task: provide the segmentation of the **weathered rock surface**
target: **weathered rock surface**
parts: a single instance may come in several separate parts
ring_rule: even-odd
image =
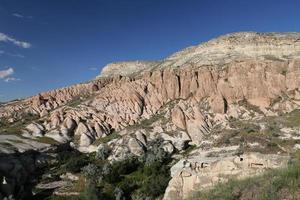
[[[11,116],[16,112],[22,110],[40,115],[44,121],[43,125],[34,123],[27,126],[28,134],[38,136],[45,134],[61,142],[71,141],[74,134],[79,137],[79,145],[88,146],[98,138],[105,137],[113,130],[118,131],[130,125],[138,123],[143,119],[148,119],[155,114],[167,104],[181,98],[181,103],[173,108],[171,117],[173,124],[180,129],[187,132],[190,138],[195,144],[200,142],[209,132],[213,122],[203,110],[210,109],[212,113],[226,114],[230,105],[245,101],[260,108],[267,115],[278,111],[289,112],[299,107],[300,102],[296,100],[299,93],[300,60],[297,53],[300,47],[299,42],[300,35],[292,33],[282,34],[236,33],[221,37],[200,45],[186,49],[171,56],[165,60],[157,63],[149,62],[137,62],[113,64],[109,65],[103,69],[103,77],[93,81],[40,94],[31,98],[1,105],[0,110],[0,116]],[[291,100],[274,103],[276,99],[288,94]],[[125,77],[121,76],[135,71],[139,68],[139,76]],[[151,68],[155,63],[155,69]]]
[[[44,127],[41,125],[36,123],[32,123],[30,124],[25,127],[26,129],[23,134],[33,135],[31,136],[35,137],[42,137],[44,132]]]
[[[38,151],[49,147],[50,145],[27,138],[26,139],[22,137],[15,135],[10,135],[0,134],[0,154],[3,153],[12,154],[10,153],[24,152],[30,150],[36,150]]]
[[[4,133],[12,131],[6,128],[14,124],[21,124],[14,134],[22,134],[26,138],[24,144],[16,142],[12,136],[2,136],[8,141],[0,145],[0,151],[8,153],[27,150],[31,148],[39,148],[40,143],[30,145],[27,140],[45,136],[62,143],[72,142],[73,147],[85,152],[96,151],[104,142],[110,149],[109,161],[126,159],[129,154],[140,156],[149,148],[149,142],[159,138],[163,140],[163,148],[170,153],[183,151],[189,144],[209,148],[213,140],[218,139],[218,134],[211,134],[214,127],[219,126],[224,129],[231,129],[228,124],[231,119],[252,120],[291,112],[300,107],[300,33],[263,33],[245,32],[225,35],[202,44],[182,50],[161,61],[144,61],[122,62],[109,64],[103,68],[102,74],[92,81],[46,92],[26,99],[0,104],[0,116],[1,124],[5,124],[4,128],[0,127],[0,131]],[[271,156],[268,160],[264,155],[256,154],[246,154],[243,163],[247,163],[256,160],[263,164],[263,168],[257,169],[236,162],[236,157],[228,156],[224,159],[214,158],[196,158],[200,162],[207,162],[207,168],[184,170],[179,176],[174,176],[167,191],[166,198],[175,194],[182,197],[189,193],[189,189],[199,185],[199,180],[205,186],[210,186],[220,181],[217,177],[222,174],[227,174],[225,166],[223,171],[217,167],[221,165],[228,166],[237,177],[254,174],[264,170],[266,166],[277,167],[276,160],[279,156]],[[208,170],[206,175],[202,174],[203,170]]]
[[[159,61],[129,61],[127,62],[121,62],[111,63],[103,67],[101,74],[98,78],[103,77],[107,77],[115,75],[120,75],[124,76],[140,72],[144,70],[150,69],[154,67],[160,63]]]
[[[201,151],[201,155],[193,156],[187,159],[180,160],[176,165],[172,167],[172,178],[164,196],[164,200],[185,199],[192,195],[193,191],[197,190],[197,191],[209,188],[219,183],[224,182],[231,178],[243,178],[257,175],[268,169],[272,169],[287,166],[289,158],[288,156],[271,155],[272,154],[266,155],[258,153],[248,153],[240,156],[224,155],[217,157],[208,157]],[[220,156],[222,153],[218,152]]]

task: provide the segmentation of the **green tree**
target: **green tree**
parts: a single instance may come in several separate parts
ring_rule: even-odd
[[[99,190],[94,183],[90,182],[86,185],[84,192],[83,190],[83,193],[81,193],[80,198],[82,200],[100,200],[100,194],[101,194]]]

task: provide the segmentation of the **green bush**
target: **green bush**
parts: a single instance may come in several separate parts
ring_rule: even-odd
[[[90,182],[94,183],[98,183],[102,181],[103,177],[101,171],[98,166],[97,166],[93,164],[88,164],[88,165],[82,168],[82,171],[84,175]]]
[[[63,165],[63,169],[67,172],[76,173],[80,172],[82,167],[83,167],[89,163],[89,158],[85,155],[84,154],[82,155],[74,156],[70,158],[66,161],[65,165]]]
[[[99,190],[96,186],[96,185],[92,183],[88,183],[85,188],[85,189],[82,194],[81,192],[80,199],[81,200],[100,200],[101,198],[100,194],[101,194]]]
[[[59,159],[59,169],[58,174],[69,172],[76,173],[82,172],[88,183],[81,195],[79,195],[78,200],[93,199],[117,200],[131,199],[148,200],[155,199],[163,194],[167,186],[170,179],[170,166],[171,158],[169,154],[162,149],[162,140],[156,140],[151,145],[152,147],[146,151],[144,156],[140,157],[130,156],[126,159],[121,161],[117,161],[110,163],[106,160],[97,159],[95,155],[84,154],[74,151],[67,152],[59,154],[58,161]]]
[[[96,154],[96,159],[104,160],[107,159],[110,153],[110,150],[108,146],[106,145],[102,145],[104,146],[101,146],[98,150]]]

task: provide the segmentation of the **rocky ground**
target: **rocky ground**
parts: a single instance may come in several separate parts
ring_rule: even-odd
[[[300,53],[300,33],[263,33],[246,32],[225,35],[203,44],[182,50],[161,61],[143,61],[115,63],[107,65],[96,79],[88,82],[43,93],[26,99],[0,104],[0,152],[4,155],[10,155],[11,167],[7,167],[6,161],[0,162],[0,173],[2,177],[1,194],[3,198],[13,195],[18,199],[34,198],[41,199],[85,198],[87,194],[97,194],[106,199],[185,199],[197,191],[206,191],[233,178],[240,180],[259,175],[271,170],[289,167],[292,158],[300,147]],[[34,164],[40,173],[33,179],[24,163],[17,158],[24,156],[34,163],[41,163],[34,154],[42,154],[45,158],[42,166]],[[23,176],[25,181],[33,182],[30,187],[23,188],[28,182],[21,182],[17,187],[15,179]],[[10,171],[13,167],[22,171]]]

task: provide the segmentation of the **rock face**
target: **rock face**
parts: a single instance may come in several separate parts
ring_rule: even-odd
[[[226,35],[197,46],[188,48],[175,54],[160,62],[127,62],[110,64],[104,68],[101,77],[88,83],[76,85],[43,93],[27,99],[0,105],[0,117],[12,117],[18,119],[17,113],[32,113],[42,117],[39,121],[28,125],[24,131],[27,135],[38,136],[48,136],[60,142],[70,141],[77,136],[79,146],[90,146],[96,139],[104,137],[115,131],[120,131],[128,126],[136,124],[155,115],[167,105],[172,105],[171,120],[173,125],[187,134],[192,143],[199,144],[208,135],[213,124],[215,114],[227,115],[233,111],[228,108],[243,101],[258,107],[265,115],[273,115],[277,112],[289,112],[299,107],[300,103],[298,99],[300,87],[300,60],[297,53],[300,48],[300,34],[292,33],[281,34],[277,33],[262,34],[249,32],[250,33],[238,33]],[[176,130],[170,123],[169,131]],[[174,106],[174,102],[180,99],[180,103]],[[282,101],[276,102],[280,97]],[[288,99],[282,98],[287,95]],[[207,111],[213,114],[208,115]]]
[[[9,154],[28,151],[30,150],[34,150],[38,151],[49,147],[51,145],[40,142],[39,142],[33,139],[27,138],[22,137],[22,136],[6,134],[0,134],[0,154]]]
[[[225,64],[230,63],[234,60],[238,61],[250,59],[261,60],[269,59],[274,60],[282,59],[283,60],[300,58],[298,53],[300,46],[299,38],[300,34],[298,33],[267,33],[245,32],[240,32],[238,33],[228,34],[217,38],[196,46],[189,47],[170,56],[166,60],[163,64],[163,67],[170,65],[174,67],[183,65],[187,63],[198,66],[209,65],[214,65],[221,66]]]
[[[34,123],[32,123],[28,125],[27,124],[25,134],[27,134],[31,135],[35,137],[39,137],[43,136],[43,130],[44,130],[43,126],[39,125],[41,124]]]
[[[73,147],[86,152],[96,151],[105,142],[110,150],[109,160],[120,160],[131,154],[138,156],[142,155],[147,149],[150,142],[159,138],[163,140],[163,148],[169,153],[182,151],[189,145],[204,146],[209,144],[219,136],[211,134],[214,127],[219,126],[227,129],[230,119],[261,119],[267,116],[277,116],[282,113],[288,113],[300,107],[300,33],[262,33],[246,32],[225,35],[202,44],[185,49],[174,54],[161,61],[140,61],[112,63],[104,67],[100,76],[89,82],[42,93],[26,99],[0,104],[0,120],[9,125],[22,124],[15,134],[19,133],[28,138],[46,137],[51,138],[61,143],[72,142]],[[227,172],[219,171],[214,171],[219,165],[224,164],[231,166],[235,174],[242,177],[241,170],[250,174],[259,172],[251,167],[235,163],[236,157],[227,156],[225,161],[216,159],[208,162],[209,168],[214,175],[206,177],[197,171],[183,171],[178,179],[174,176],[167,191],[167,200],[174,192],[182,196],[189,192],[186,185],[179,180],[190,179],[189,184],[197,185],[197,181],[205,179],[215,184],[214,177]],[[264,155],[245,155],[245,160],[259,160],[264,159]],[[4,132],[10,131],[5,127],[0,129]],[[263,166],[267,165],[265,159]]]
[[[231,178],[243,178],[257,175],[268,169],[273,168],[271,169],[287,166],[289,158],[288,156],[271,155],[266,155],[258,153],[248,153],[238,156],[224,155],[220,157],[206,157],[205,153],[201,152],[201,154],[197,156],[190,157],[192,158],[180,160],[172,169],[172,177],[164,196],[164,200],[181,199],[185,199],[191,196],[193,191],[197,190],[197,191],[209,188],[219,183],[224,182]]]
[[[98,78],[103,77],[107,77],[117,75],[125,76],[128,75],[146,70],[154,67],[160,63],[159,61],[129,61],[127,62],[118,62],[109,64],[103,67],[101,74]]]

